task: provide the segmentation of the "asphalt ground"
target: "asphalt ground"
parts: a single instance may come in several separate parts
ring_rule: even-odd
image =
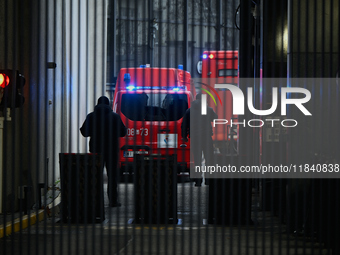
[[[38,217],[34,212],[27,219],[27,224],[23,217],[15,228],[11,221],[6,232],[0,240],[0,254],[131,254],[135,255],[142,254],[264,254],[272,255],[281,254],[331,254],[331,251],[326,249],[320,244],[306,236],[298,236],[286,233],[286,228],[272,213],[260,211],[258,207],[258,195],[254,192],[253,197],[252,218],[256,224],[252,225],[244,225],[226,226],[207,224],[207,212],[208,202],[207,198],[208,186],[194,187],[194,183],[178,183],[177,212],[178,224],[134,224],[134,202],[133,197],[134,187],[133,183],[119,184],[119,196],[122,206],[117,208],[109,207],[107,198],[105,193],[105,221],[94,224],[79,224],[63,223],[60,219],[60,214],[57,203],[54,209],[50,208],[50,214],[43,210],[38,210]],[[15,216],[10,215],[12,220]]]

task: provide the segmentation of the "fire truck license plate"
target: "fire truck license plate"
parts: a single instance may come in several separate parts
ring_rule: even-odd
[[[148,153],[148,151],[124,151],[124,157],[133,157],[135,153],[136,154],[142,154],[147,155]]]

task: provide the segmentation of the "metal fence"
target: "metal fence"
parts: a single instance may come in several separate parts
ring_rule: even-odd
[[[4,254],[333,254],[340,254],[340,191],[339,176],[340,140],[339,131],[340,6],[338,1],[294,0],[144,0],[48,1],[0,0],[0,190],[0,251]]]

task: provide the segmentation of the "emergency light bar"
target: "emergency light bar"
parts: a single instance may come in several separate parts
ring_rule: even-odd
[[[125,88],[130,91],[143,90],[174,90],[172,91],[177,92],[183,90],[181,91],[186,91],[186,86],[172,87],[162,87],[156,86],[158,87],[144,86],[138,86],[130,85]]]
[[[126,87],[127,89],[131,91],[131,90],[135,90],[137,88],[133,85],[130,85]]]
[[[205,59],[207,59],[209,57],[211,59],[215,58],[214,57],[214,55],[212,54],[206,55],[208,54],[203,54],[202,58]]]

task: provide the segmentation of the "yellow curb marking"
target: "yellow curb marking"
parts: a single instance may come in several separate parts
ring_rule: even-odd
[[[4,227],[3,223],[1,226],[0,224],[0,239],[4,237],[5,234],[8,235],[12,234],[12,232],[17,232],[28,227],[30,225],[34,225],[37,221],[42,221],[44,218],[44,210],[39,210],[38,213],[35,212],[30,215],[30,219],[28,216],[29,215],[25,215],[20,219],[21,218],[16,219],[12,222],[7,223],[5,227]]]

